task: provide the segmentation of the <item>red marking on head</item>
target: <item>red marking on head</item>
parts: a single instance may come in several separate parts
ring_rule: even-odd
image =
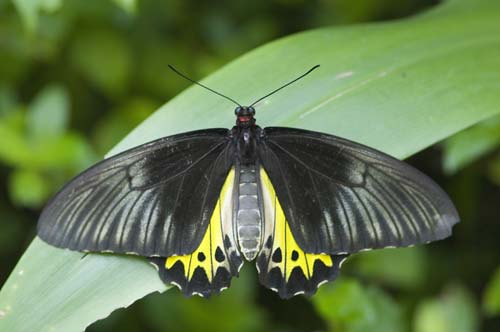
[[[252,117],[250,116],[239,116],[238,119],[239,122],[246,122],[250,121]]]

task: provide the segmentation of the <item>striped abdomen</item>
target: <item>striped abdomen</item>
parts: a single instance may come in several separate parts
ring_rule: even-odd
[[[262,222],[262,218],[259,200],[259,190],[257,169],[255,165],[244,166],[242,165],[236,175],[236,180],[235,211],[235,222],[237,233],[237,237],[240,251],[246,259],[250,261],[255,258],[261,246]]]

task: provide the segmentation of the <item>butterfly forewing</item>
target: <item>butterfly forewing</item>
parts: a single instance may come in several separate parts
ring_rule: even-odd
[[[298,244],[305,252],[337,254],[358,252],[362,250],[395,246],[406,246],[438,240],[450,236],[452,226],[459,221],[457,212],[448,197],[431,179],[412,167],[383,153],[353,142],[330,135],[297,129],[277,128],[265,128],[259,151],[261,162],[274,186],[293,234]]]
[[[102,161],[73,179],[51,200],[42,213],[38,225],[38,235],[47,242],[56,246],[83,251],[103,251],[165,257],[191,253],[201,242],[213,213],[221,189],[233,162],[233,149],[227,129],[210,129],[171,136],[148,143]]]

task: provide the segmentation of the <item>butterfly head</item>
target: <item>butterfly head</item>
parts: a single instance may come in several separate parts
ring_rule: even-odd
[[[235,110],[235,114],[237,118],[236,123],[236,125],[246,127],[253,126],[255,123],[255,119],[254,117],[255,113],[255,109],[251,106],[238,106]]]

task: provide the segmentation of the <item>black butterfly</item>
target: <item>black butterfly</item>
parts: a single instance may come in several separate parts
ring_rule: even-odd
[[[254,104],[310,73],[316,67],[247,107],[207,87],[202,86],[236,103],[236,125],[231,129],[206,129],[166,137],[139,146],[102,161],[80,174],[57,193],[43,211],[38,224],[38,235],[47,242],[58,247],[88,252],[110,252],[145,256],[157,266],[162,280],[177,286],[186,294],[208,296],[229,287],[231,276],[237,276],[244,260],[256,260],[261,283],[278,292],[283,299],[302,293],[312,295],[322,283],[336,278],[343,261],[352,253],[377,248],[409,246],[442,239],[450,235],[452,226],[460,219],[449,198],[432,180],[409,165],[381,152],[336,136],[298,129],[275,127],[261,128],[255,124]]]

